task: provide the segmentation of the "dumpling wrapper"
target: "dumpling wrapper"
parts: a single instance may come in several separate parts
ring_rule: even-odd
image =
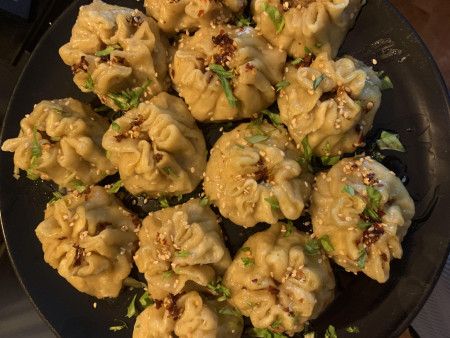
[[[311,192],[312,176],[295,161],[301,156],[283,126],[276,127],[265,122],[260,125],[253,124],[243,123],[230,132],[223,134],[212,148],[210,158],[207,164],[204,186],[205,194],[209,196],[210,202],[217,206],[221,214],[236,224],[246,227],[252,227],[259,222],[264,222],[273,224],[284,218],[294,220],[299,218]]]
[[[411,220],[415,211],[414,203],[398,177],[392,172],[381,164],[368,157],[359,159],[349,158],[343,159],[335,165],[326,173],[319,173],[316,177],[316,184],[317,190],[313,191],[310,209],[314,233],[318,238],[328,235],[330,242],[335,250],[327,253],[329,257],[348,271],[356,273],[361,271],[371,278],[382,284],[389,279],[390,262],[392,258],[402,258],[401,242],[411,224]],[[380,193],[379,207],[376,211],[382,222],[377,222],[368,218],[364,213],[367,201],[363,202],[363,198],[368,198],[367,187],[371,187]],[[355,192],[354,197],[344,190],[346,185],[351,186]],[[373,224],[366,226],[362,231],[361,227],[364,222]]]
[[[184,289],[185,285],[194,283],[201,286],[205,286],[216,279],[216,275],[222,275],[231,262],[231,258],[223,240],[222,233],[217,217],[210,207],[200,205],[200,199],[192,199],[186,203],[151,213],[144,219],[143,224],[139,232],[140,247],[135,256],[135,262],[140,272],[144,274],[148,284],[149,293],[153,298],[162,299],[171,294],[176,295]]]
[[[122,287],[123,280],[130,274],[132,257],[137,245],[137,236],[135,230],[139,228],[140,222],[137,216],[125,209],[120,200],[100,186],[93,186],[81,194],[76,191],[58,200],[53,204],[47,206],[44,221],[40,223],[36,229],[36,234],[42,245],[45,261],[78,290],[98,298],[117,297]]]
[[[71,40],[60,48],[59,53],[65,64],[71,66],[75,83],[82,92],[94,92],[104,104],[116,110],[130,110],[130,100],[126,100],[123,95],[120,95],[122,91],[136,90],[150,82],[142,94],[132,102],[132,106],[136,107],[141,99],[147,99],[167,89],[169,85],[169,81],[167,77],[167,51],[168,43],[167,38],[160,34],[158,26],[154,20],[145,16],[142,12],[128,8],[106,4],[99,0],[94,0],[91,4],[80,7],[78,18],[72,30]],[[101,56],[95,55],[105,51],[108,47],[111,53]]]
[[[3,144],[1,150],[14,152],[14,167],[27,171],[29,178],[34,179],[52,180],[59,185],[73,189],[73,181],[78,179],[87,185],[95,184],[108,175],[112,175],[117,171],[107,158],[105,151],[101,146],[102,137],[109,125],[106,119],[95,113],[90,106],[74,99],[73,98],[48,101],[44,100],[36,104],[31,114],[25,116],[20,122],[21,130],[17,138],[6,140]]]
[[[298,68],[292,65],[287,68],[283,81],[287,81],[291,84],[281,90],[278,101],[281,119],[288,127],[290,134],[297,144],[301,143],[306,136],[315,156],[334,156],[354,152],[356,148],[363,145],[364,137],[372,127],[373,120],[381,102],[381,81],[372,69],[350,56],[346,56],[334,61],[330,60],[325,53],[318,55],[309,67]]]
[[[158,197],[162,195],[177,195],[192,192],[200,182],[206,166],[206,147],[203,134],[198,128],[187,107],[183,100],[165,93],[160,93],[146,103],[141,103],[138,108],[130,110],[124,115],[114,121],[115,125],[110,127],[103,137],[103,146],[110,154],[110,161],[118,167],[121,178],[127,190],[133,194],[137,195],[145,193],[150,197]]]
[[[335,280],[328,260],[320,249],[316,255],[308,255],[304,253],[306,243],[311,237],[307,234],[299,231],[291,225],[290,231],[288,225],[280,222],[273,225],[268,229],[252,235],[243,245],[234,258],[233,262],[225,274],[223,284],[231,291],[231,303],[237,307],[244,315],[250,317],[253,326],[257,328],[268,328],[280,333],[285,332],[290,335],[303,330],[305,322],[318,316],[333,299],[334,295]],[[273,328],[275,322],[280,323]]]

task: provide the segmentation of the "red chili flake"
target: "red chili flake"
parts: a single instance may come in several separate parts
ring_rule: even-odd
[[[374,224],[374,225],[368,228],[365,229],[363,233],[363,242],[366,246],[370,246],[378,241],[380,237],[384,234],[384,230],[382,226],[378,224]]]
[[[126,136],[121,134],[119,135],[114,136],[116,140],[116,141],[120,143],[122,140],[126,138]]]
[[[162,304],[163,306],[163,302],[162,300],[154,299],[155,304],[155,308],[157,309],[161,308]]]
[[[108,222],[100,222],[97,224],[96,231],[96,235],[97,235],[103,231],[104,230],[108,228],[111,228],[112,223]]]
[[[137,218],[133,217],[132,219],[132,223],[136,226],[139,226],[140,224],[140,220]]]
[[[66,237],[62,237],[58,238],[58,240],[63,240],[68,238]]]
[[[254,173],[255,177],[255,179],[257,183],[266,182],[268,178],[268,171],[267,167],[262,168],[264,169],[259,170]]]
[[[180,309],[178,308],[176,303],[183,293],[182,293],[175,295],[174,295],[170,293],[169,296],[170,297],[169,300],[168,304],[166,305],[166,309],[168,312],[168,317],[173,319],[176,320],[179,318],[180,313]]]
[[[343,86],[339,86],[337,91],[337,95],[340,96],[344,95],[346,93],[345,90],[344,86],[342,85]]]
[[[230,38],[228,34],[221,30],[219,35],[211,37],[214,44],[220,47],[220,50],[218,54],[212,55],[216,63],[225,66],[226,62],[234,56],[234,51],[236,50],[236,46],[234,44],[234,40]]]
[[[200,10],[197,15],[199,17],[200,17],[204,14],[204,10]]]
[[[157,153],[154,155],[154,159],[156,163],[158,163],[163,159],[163,155],[159,153]]]
[[[290,313],[290,309],[288,307],[284,307],[282,310],[285,312],[286,312]]]
[[[75,74],[81,71],[86,72],[87,72],[89,64],[87,60],[86,61],[85,56],[81,56],[81,58],[80,62],[75,64],[71,66],[72,73]]]
[[[258,281],[258,279],[253,279],[252,281],[253,283],[257,283]]]
[[[205,61],[205,59],[200,57],[196,57],[196,60],[203,62]]]
[[[302,62],[296,65],[295,64],[295,68],[300,69],[298,68],[308,67],[310,66],[313,60],[313,56],[314,55],[310,54],[304,57]]]
[[[274,287],[271,285],[269,285],[268,289],[269,293],[274,294],[272,295],[277,295],[280,291],[279,289]]]
[[[255,69],[255,66],[251,65],[253,64],[248,63],[247,62],[245,67],[248,71],[249,70]]]
[[[77,267],[77,266],[81,265],[84,259],[84,253],[85,249],[80,247],[79,246],[79,245],[75,243],[73,246],[76,250],[75,261],[74,259],[73,267]]]
[[[136,126],[140,126],[144,121],[144,119],[142,115],[140,114],[138,114],[138,117],[131,122],[130,125],[130,129],[131,129]]]
[[[176,77],[175,76],[175,70],[173,69],[172,68],[171,73],[172,78]]]
[[[388,258],[386,254],[384,253],[380,255],[383,260],[383,261],[387,262],[388,260]]]
[[[123,57],[118,56],[114,56],[112,60],[111,59],[112,63],[112,64],[117,63],[117,64],[121,64],[123,65],[125,61],[125,58]]]
[[[140,16],[136,15],[132,15],[129,20],[128,18],[127,21],[127,22],[131,24],[131,25],[135,27],[139,27],[144,21]]]

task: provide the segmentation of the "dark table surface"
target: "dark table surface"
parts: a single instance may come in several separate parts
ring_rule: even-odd
[[[22,288],[14,272],[8,256],[5,251],[2,256],[0,248],[0,338],[47,337],[55,336],[38,314]],[[47,8],[46,20],[38,25],[32,24],[31,20],[27,31],[20,31],[16,39],[21,39],[22,43],[11,47],[8,54],[0,60],[0,128],[1,128],[9,99],[22,69],[29,57],[31,51],[42,33],[70,0],[51,0],[40,2],[52,5]],[[419,336],[425,338],[435,338],[448,337],[450,330],[450,322],[447,317],[450,312],[450,260],[448,257],[446,266],[433,292],[424,306],[412,323],[412,327]],[[9,22],[20,22],[20,18],[6,16],[0,10],[0,28]],[[5,37],[5,30],[0,29],[0,42],[12,37]]]

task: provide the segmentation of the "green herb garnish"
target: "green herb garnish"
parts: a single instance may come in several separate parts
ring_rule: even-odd
[[[118,132],[120,131],[120,127],[119,124],[115,123],[117,122],[112,122],[111,127],[114,131]]]
[[[387,132],[388,131],[382,131],[379,139],[375,140],[378,146],[381,150],[392,150],[401,152],[405,152],[404,146],[402,144],[399,139],[399,135]]]
[[[333,246],[332,245],[329,240],[329,237],[330,236],[326,235],[320,238],[320,242],[325,251],[330,252],[335,250]]]
[[[135,90],[124,90],[120,92],[114,93],[108,93],[107,95],[114,103],[119,109],[124,110],[128,110],[132,108],[137,108],[139,105],[139,99],[141,95],[149,85],[152,81],[149,79],[147,79],[146,83],[141,87]]]
[[[320,84],[324,79],[324,74],[321,74],[319,77],[314,80],[313,85],[313,89],[316,90]]]
[[[240,248],[240,250],[241,251],[245,252],[250,251],[250,248],[248,247],[244,247]]]
[[[131,277],[128,277],[123,280],[123,285],[135,288],[146,288],[146,284],[135,279]]]
[[[148,291],[146,291],[139,299],[140,304],[145,308],[154,304],[154,299],[150,297],[149,296]]]
[[[114,45],[111,45],[102,50],[97,51],[96,50],[95,55],[100,57],[102,56],[105,56],[110,55],[111,52],[116,49],[121,49],[121,46],[117,44],[112,44]]]
[[[50,205],[51,205],[55,203],[55,202],[63,197],[63,194],[59,192],[53,192],[54,197],[47,203]]]
[[[270,137],[267,135],[255,135],[248,137],[244,137],[244,139],[248,142],[253,144],[267,140]]]
[[[277,320],[273,322],[270,326],[274,329],[275,329],[282,323],[282,319],[277,319]]]
[[[260,8],[267,13],[274,26],[276,29],[276,34],[278,34],[283,30],[285,22],[285,19],[282,14],[278,11],[277,7],[271,6],[269,4],[267,0],[266,2],[261,4]]]
[[[179,178],[179,176],[173,172],[171,168],[169,167],[164,167],[163,170],[166,174],[170,176],[171,175],[176,178]]]
[[[272,209],[280,209],[279,203],[276,197],[271,197],[267,198],[264,198],[264,200],[270,204]]]
[[[200,202],[200,206],[204,207],[204,206],[208,205],[210,200],[208,196],[204,197]]]
[[[381,81],[381,90],[392,89],[395,87],[388,76],[385,76]]]
[[[309,136],[305,136],[302,141],[301,143],[303,147],[303,157],[299,159],[296,159],[300,166],[301,165],[306,164],[308,171],[312,173],[313,169],[311,165],[312,159],[312,149],[309,144],[308,137]]]
[[[291,83],[287,81],[283,81],[281,82],[280,82],[275,85],[276,89],[276,92],[278,92],[285,87],[289,86],[290,84]]]
[[[358,257],[356,261],[355,261],[359,267],[360,268],[362,269],[365,268],[365,262],[367,258],[367,253],[365,248],[363,244],[361,244],[358,253]]]
[[[255,265],[255,261],[252,259],[245,257],[241,257],[242,262],[243,262],[245,267],[247,267],[251,265]]]
[[[177,196],[177,201],[180,202],[182,200],[183,196],[182,194],[181,194]]]
[[[295,65],[299,64],[303,62],[303,58],[297,58],[290,62],[291,65]]]
[[[304,252],[307,255],[311,256],[316,255],[319,253],[320,245],[318,239],[314,238],[307,241],[305,245]]]
[[[246,17],[242,14],[238,14],[236,20],[236,25],[237,27],[250,26],[251,24],[251,18],[248,18]]]
[[[232,315],[240,318],[241,316],[242,318],[242,314],[236,306],[234,309],[231,309],[226,307],[218,310],[218,313],[223,314]]]
[[[359,333],[359,328],[356,326],[352,326],[354,327],[347,327],[346,330],[347,332],[352,333]]]
[[[124,180],[118,180],[118,181],[114,183],[108,191],[108,193],[113,194],[117,193],[122,185],[123,181]]]
[[[83,193],[84,191],[88,189],[88,186],[84,185],[82,181],[78,179],[76,179],[70,182],[70,185],[71,183],[73,189],[77,190],[79,193]]]
[[[267,328],[252,328],[248,330],[248,334],[253,337],[272,338],[286,338],[286,336],[280,333],[276,332],[273,331]]]
[[[229,79],[231,79],[235,76],[232,70],[226,70],[223,66],[215,64],[210,64],[209,67],[210,70],[215,73],[215,74],[219,79],[226,97],[231,107],[233,108],[239,104],[239,100],[234,97],[233,93]]]
[[[119,331],[125,328],[128,328],[127,324],[123,321],[118,319],[114,319],[114,320],[119,322],[123,324],[115,326],[113,326],[109,327],[109,330],[114,331],[114,332]]]
[[[137,316],[139,313],[140,312],[136,309],[135,302],[137,295],[134,295],[134,296],[127,309],[127,312],[126,317],[131,318],[134,316]]]
[[[166,271],[162,273],[163,277],[163,279],[167,279],[168,278],[174,274],[174,271],[170,270]]]
[[[217,276],[215,281],[212,281],[207,284],[207,288],[216,296],[219,296],[218,301],[220,302],[231,298],[231,294],[228,288],[223,285],[222,284],[222,278],[219,276]]]
[[[307,46],[304,46],[304,49],[305,55],[309,55],[312,54],[310,50]]]
[[[162,196],[158,198],[159,203],[162,208],[170,207],[170,205],[168,203],[167,196]]]
[[[254,307],[254,305],[249,301],[247,300],[245,301],[247,305],[249,305],[252,309],[253,311]]]
[[[319,42],[314,45],[318,48],[321,48],[323,45],[323,43]]]
[[[335,328],[333,325],[329,325],[329,326],[326,331],[325,334],[325,338],[337,338],[337,336]]]
[[[361,222],[357,224],[357,227],[361,230],[365,230],[366,228],[371,226],[375,224],[371,222]]]
[[[285,237],[289,237],[291,235],[293,226],[293,222],[289,220],[287,223],[286,231],[283,236]]]
[[[92,90],[93,92],[94,88],[94,82],[92,78],[90,73],[88,72],[87,71],[88,79],[88,80],[84,87],[85,89]]]
[[[186,257],[190,255],[191,253],[188,251],[184,250],[180,252],[175,252],[175,257]]]

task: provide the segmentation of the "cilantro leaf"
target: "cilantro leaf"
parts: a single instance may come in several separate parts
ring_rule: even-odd
[[[54,197],[47,203],[50,205],[51,205],[55,203],[55,202],[63,197],[63,194],[59,192],[53,192]]]
[[[378,146],[381,150],[392,150],[401,152],[405,152],[404,146],[402,144],[399,139],[399,135],[394,134],[386,131],[382,131],[379,139],[375,140]]]
[[[152,80],[147,79],[146,83],[141,87],[135,90],[124,90],[120,92],[114,93],[108,93],[107,95],[114,103],[119,109],[124,110],[128,110],[132,108],[137,108],[139,105],[139,99],[141,95],[150,84]]]
[[[371,226],[375,224],[372,222],[361,222],[357,224],[357,227],[361,230],[365,230],[366,228]]]
[[[105,56],[110,55],[111,52],[116,49],[121,49],[121,46],[117,44],[112,44],[114,45],[111,45],[102,50],[97,51],[96,50],[95,55],[100,57],[102,56]]]
[[[84,185],[82,181],[78,179],[76,179],[70,182],[70,185],[71,183],[73,189],[78,191],[79,193],[83,193],[87,188],[88,190],[88,186]]]
[[[392,89],[395,87],[388,76],[385,76],[381,81],[381,90]]]
[[[108,193],[112,194],[117,193],[122,185],[123,181],[124,180],[118,180],[118,181],[114,183],[108,191]]]
[[[287,336],[277,332],[275,332],[267,328],[254,328],[254,327],[248,330],[248,334],[253,337],[272,338],[286,338]]]
[[[276,89],[276,92],[278,92],[285,87],[289,86],[290,84],[291,83],[287,81],[283,81],[281,82],[280,82],[275,85]]]
[[[90,73],[88,72],[87,71],[88,79],[88,80],[84,87],[85,89],[92,90],[93,92],[94,88],[94,82],[92,78]]]
[[[365,262],[367,258],[367,253],[365,248],[363,244],[361,244],[358,253],[358,257],[356,261],[355,261],[359,267],[360,268],[362,269],[365,268]]]
[[[37,139],[37,135],[38,121],[33,128],[33,145],[31,151],[31,157],[38,158],[41,156],[40,146],[38,141]]]
[[[342,191],[342,192],[346,192],[347,193],[351,196],[353,197],[355,195],[355,191],[353,187],[349,185],[345,185]]]
[[[308,137],[309,136],[305,136],[302,141],[301,143],[303,147],[303,157],[299,159],[296,159],[300,166],[301,165],[306,164],[308,171],[312,173],[313,169],[311,165],[312,159],[312,149],[309,144]]]
[[[329,237],[330,236],[326,235],[320,238],[320,242],[325,251],[330,252],[335,250],[333,246],[332,245],[329,240]]]
[[[324,74],[321,74],[319,77],[314,80],[313,85],[313,89],[316,90],[320,84],[324,79]]]
[[[292,65],[296,65],[299,64],[303,62],[303,58],[297,58],[293,60],[289,63]]]
[[[162,208],[170,207],[170,205],[168,203],[167,196],[162,196],[158,198],[159,203]]]
[[[146,288],[146,284],[135,279],[131,277],[128,277],[123,280],[123,285],[135,288]]]
[[[170,176],[171,175],[176,178],[179,178],[179,176],[173,172],[171,168],[169,167],[164,167],[163,170],[166,174]]]
[[[337,338],[337,336],[335,328],[333,325],[329,325],[329,326],[326,331],[325,334],[325,338]]]
[[[114,131],[118,132],[120,131],[120,127],[119,124],[115,123],[117,122],[112,122],[111,127]]]
[[[218,313],[223,314],[232,315],[238,317],[242,317],[242,314],[236,306],[234,309],[233,309],[226,307],[225,307],[218,310]]]
[[[321,48],[323,45],[323,43],[319,42],[318,42],[314,45],[318,48]]]
[[[231,79],[235,76],[232,70],[226,70],[223,66],[215,64],[211,64],[210,63],[209,68],[219,79],[226,97],[231,107],[233,108],[239,104],[239,100],[235,98],[234,94],[233,93],[229,79]]]
[[[166,271],[165,271],[161,274],[163,275],[163,279],[167,279],[168,278],[174,274],[174,271],[170,270]]]
[[[109,330],[114,331],[114,332],[119,331],[125,328],[128,328],[127,324],[123,321],[118,319],[114,319],[114,320],[119,322],[123,324],[109,327]]]
[[[253,311],[254,307],[253,303],[251,303],[251,302],[247,300],[245,301],[247,305],[249,305],[252,309]]]
[[[270,326],[274,329],[275,329],[282,323],[282,319],[277,319],[277,320],[273,322]]]
[[[248,137],[244,137],[244,139],[248,142],[253,144],[256,143],[264,141],[268,139],[270,137],[267,135],[255,135]]]
[[[241,251],[245,252],[250,251],[250,248],[248,247],[244,247],[240,248],[240,250]]]
[[[242,14],[238,14],[236,20],[236,26],[239,27],[250,26],[251,24],[251,18],[248,18],[246,17]]]
[[[217,300],[220,302],[231,298],[231,294],[228,288],[223,285],[222,284],[222,278],[219,276],[217,276],[215,282],[214,280],[210,282],[207,284],[207,288],[211,291],[212,294],[219,297]]]
[[[150,297],[149,296],[148,291],[146,291],[139,299],[140,304],[145,308],[154,304],[154,299]]]
[[[374,210],[378,210],[379,209],[379,205],[382,197],[381,193],[376,189],[371,186],[367,186],[366,189],[368,200],[369,198],[370,205]]]
[[[305,55],[309,55],[312,54],[310,50],[307,46],[304,46],[304,49]]]
[[[186,257],[190,255],[191,253],[188,251],[184,250],[180,252],[175,252],[175,257]]]
[[[273,24],[276,29],[276,33],[278,34],[283,30],[285,23],[285,19],[283,15],[278,11],[277,7],[271,6],[269,4],[267,0],[266,2],[261,4],[260,8],[264,11],[266,12]]]
[[[205,206],[209,204],[209,200],[210,200],[208,196],[204,197],[200,202],[200,206],[204,207]]]
[[[307,241],[305,245],[304,252],[305,254],[310,256],[317,255],[319,252],[319,248],[320,248],[318,239],[314,238]]]
[[[287,223],[286,231],[283,236],[285,237],[289,237],[291,235],[293,226],[293,222],[289,220]]]
[[[137,295],[134,295],[134,296],[127,309],[127,312],[126,317],[131,318],[134,316],[136,316],[140,313],[139,312],[136,308],[135,303]]]
[[[271,197],[267,198],[264,198],[264,200],[270,204],[272,209],[280,209],[279,203],[276,197]]]
[[[252,259],[245,257],[241,257],[242,262],[243,262],[245,267],[247,267],[251,265],[255,265],[255,261]]]
[[[347,332],[352,333],[359,333],[359,328],[356,326],[349,326],[351,327],[347,327],[346,330]]]
[[[269,110],[268,109],[264,109],[260,111],[262,114],[268,116],[272,123],[273,124],[276,126],[277,126],[282,124],[281,118],[279,114],[273,113]]]

